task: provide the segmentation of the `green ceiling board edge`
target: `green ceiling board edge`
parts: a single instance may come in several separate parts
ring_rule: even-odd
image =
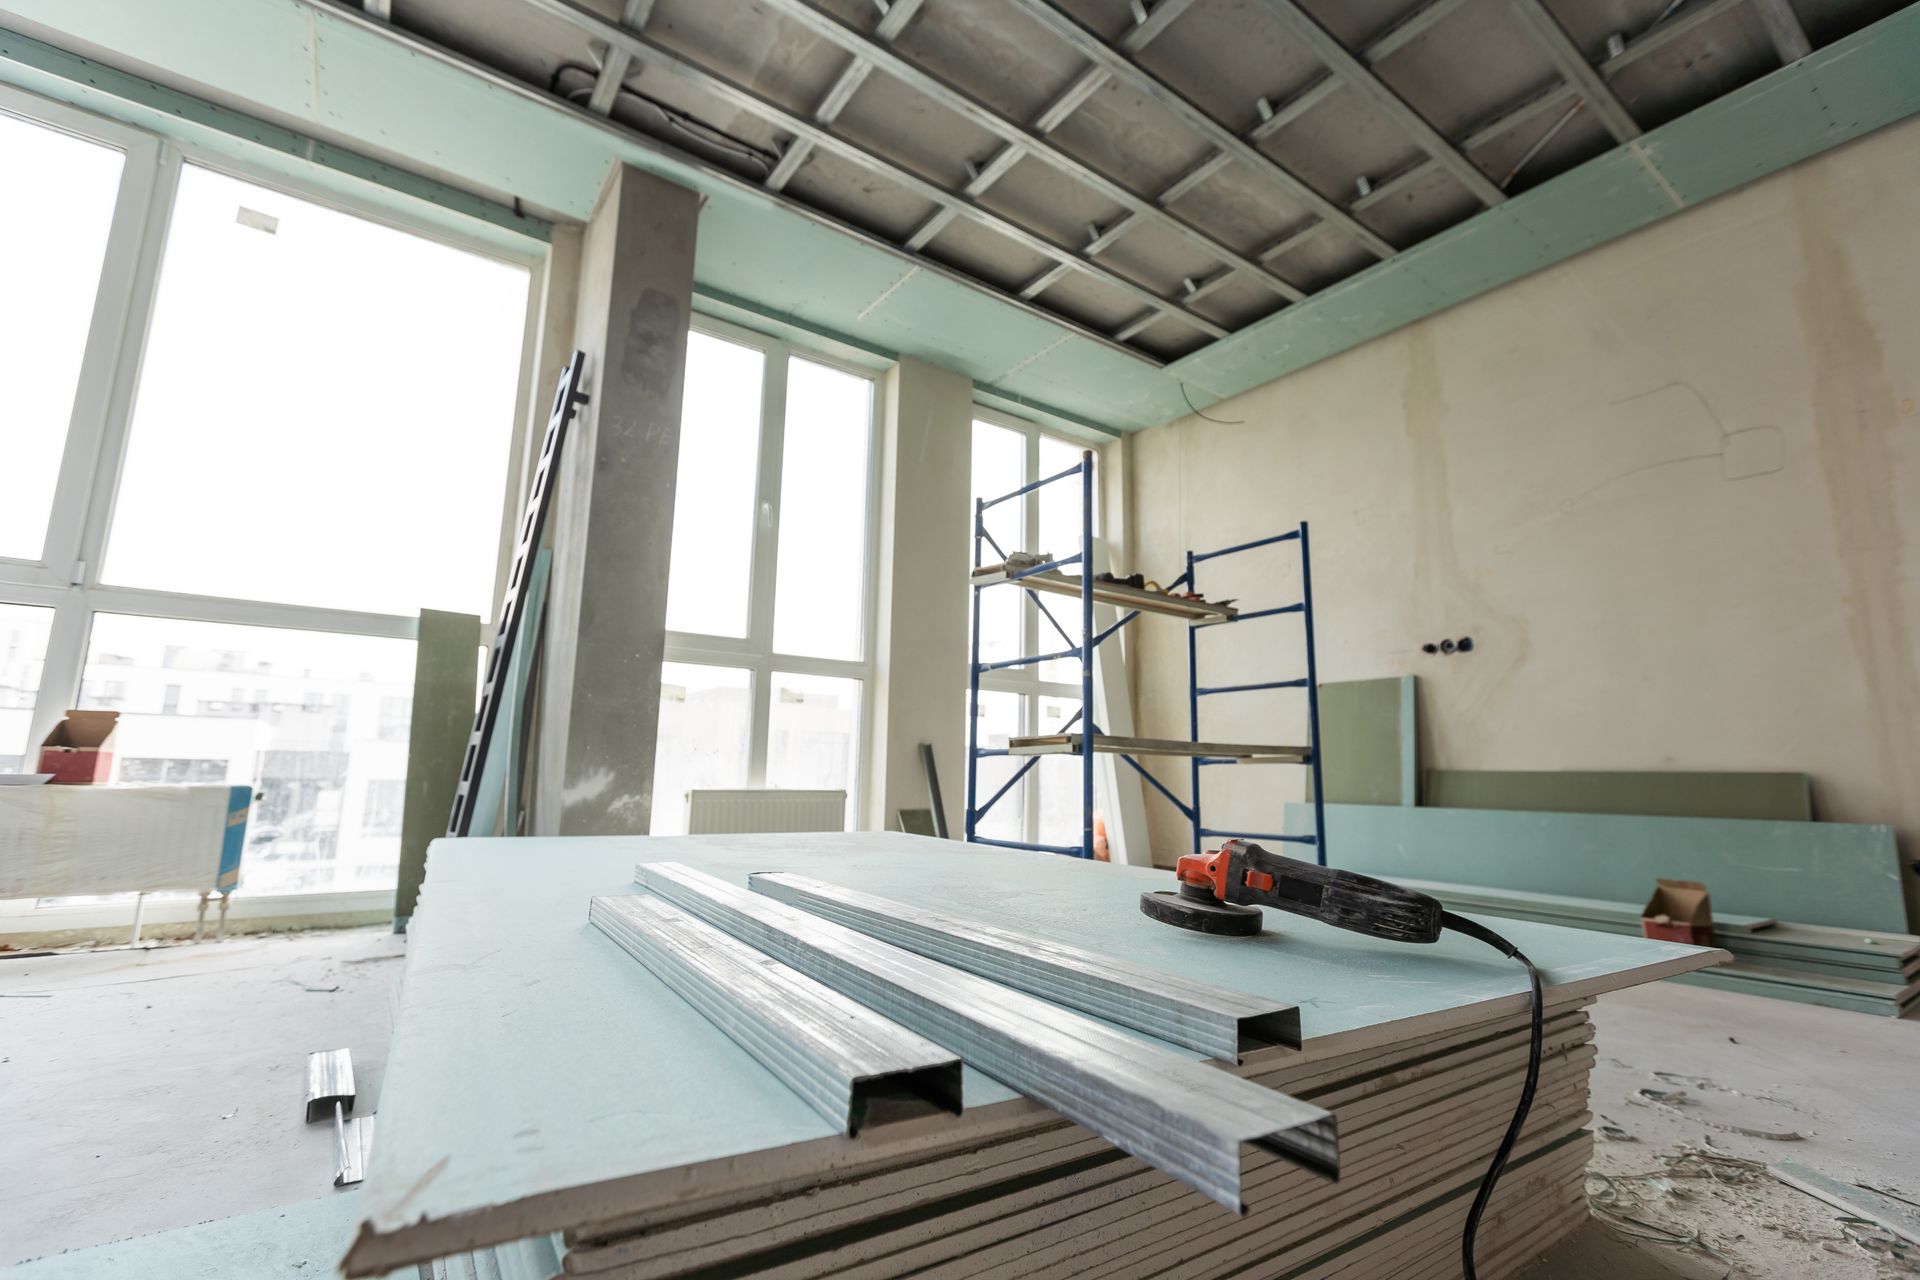
[[[416,225],[440,226],[518,257],[525,257],[549,239],[551,224],[486,199],[230,109],[212,104],[0,27],[0,82],[170,138],[209,154],[379,207]]]
[[[1542,184],[1342,283],[1165,366],[1164,375],[1203,388],[1215,401],[1253,388],[1652,222],[1920,111],[1920,5],[1911,5],[1817,52]],[[1385,296],[1408,290],[1408,304],[1396,307]]]

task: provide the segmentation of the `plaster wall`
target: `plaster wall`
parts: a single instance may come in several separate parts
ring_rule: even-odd
[[[1183,550],[1224,546],[1311,521],[1321,680],[1418,674],[1424,767],[1797,770],[1811,773],[1821,819],[1894,823],[1909,859],[1920,850],[1920,468],[1920,123],[1901,124],[1207,410],[1129,439],[1133,566],[1164,581],[1179,574]],[[1282,618],[1201,636],[1202,683],[1299,675],[1298,628]],[[1143,734],[1186,731],[1185,636],[1162,625],[1133,636]],[[1278,830],[1280,801],[1301,795],[1297,770],[1212,769],[1205,780],[1209,824]],[[1201,730],[1215,739],[1271,741],[1299,732],[1299,693],[1208,700]],[[1293,589],[1281,554],[1202,565],[1203,589],[1276,603]],[[1186,848],[1185,824],[1162,802],[1152,805],[1158,861]],[[1472,654],[1430,658],[1422,643],[1471,635]],[[1160,776],[1185,793],[1186,767],[1161,766]]]
[[[898,811],[927,807],[928,795],[918,744],[932,743],[948,830],[958,834],[964,825],[966,745],[964,719],[957,713],[967,677],[969,609],[964,583],[970,518],[968,488],[973,387],[964,376],[906,357],[883,378],[881,529],[878,575],[881,586],[876,631],[873,768],[864,825],[869,830],[899,830]]]

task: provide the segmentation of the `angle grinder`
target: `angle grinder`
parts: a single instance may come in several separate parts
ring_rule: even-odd
[[[1475,1280],[1474,1245],[1480,1219],[1522,1129],[1536,1090],[1541,1063],[1543,1034],[1543,995],[1540,971],[1514,945],[1481,924],[1448,911],[1433,897],[1383,880],[1278,855],[1246,840],[1230,840],[1214,852],[1181,856],[1176,866],[1177,890],[1142,893],[1140,910],[1155,921],[1215,936],[1248,937],[1262,932],[1265,906],[1374,938],[1405,943],[1435,943],[1446,928],[1473,938],[1522,963],[1528,975],[1530,992],[1530,1038],[1527,1068],[1518,1105],[1469,1211],[1462,1242],[1464,1280]]]

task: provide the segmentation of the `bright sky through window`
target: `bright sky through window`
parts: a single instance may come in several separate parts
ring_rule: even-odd
[[[204,169],[187,165],[181,174],[102,578],[117,585],[409,615],[427,607],[491,615],[501,508],[518,380],[528,282],[527,271]]]
[[[6,198],[0,201],[0,280],[4,280],[4,305],[0,305],[0,556],[31,560],[41,557],[123,164],[121,152],[0,113],[0,173],[5,175]]]

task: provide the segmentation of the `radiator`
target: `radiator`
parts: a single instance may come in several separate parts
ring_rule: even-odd
[[[837,832],[846,830],[847,793],[843,790],[748,789],[740,790],[688,790],[686,830],[688,834],[725,834],[802,832]]]

